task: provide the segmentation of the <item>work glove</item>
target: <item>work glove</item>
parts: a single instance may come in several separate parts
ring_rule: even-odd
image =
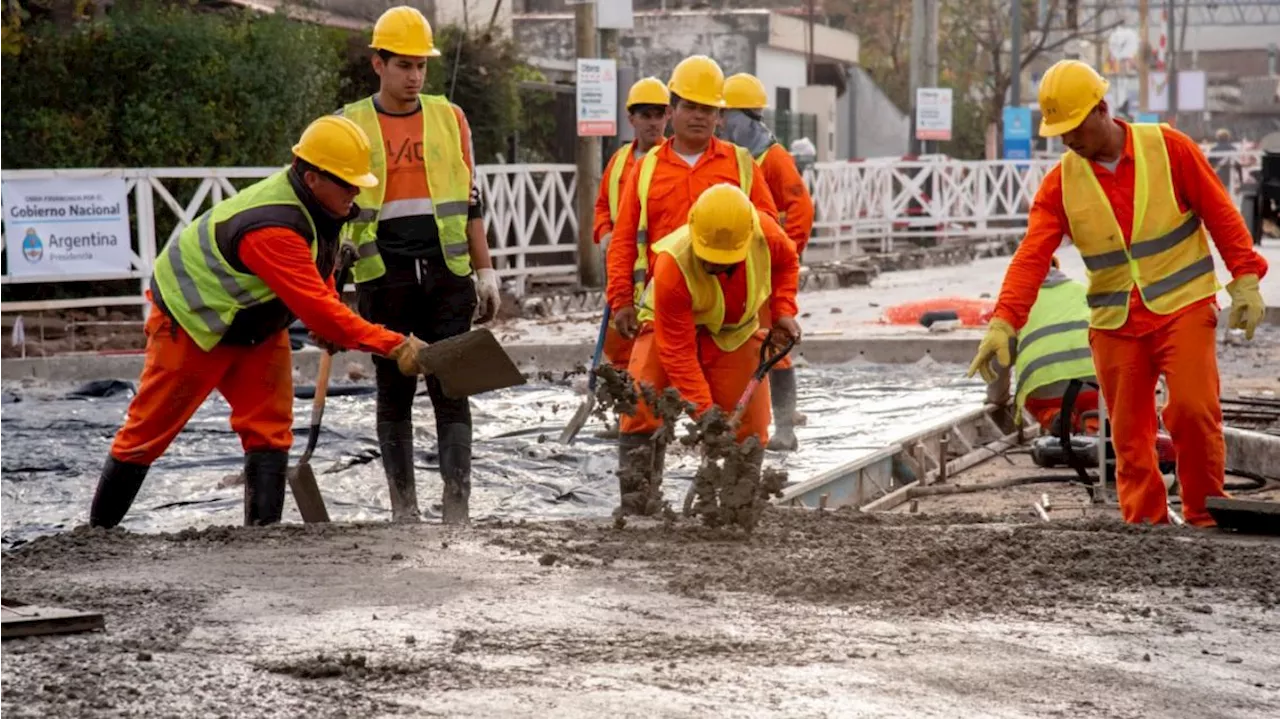
[[[395,360],[399,370],[403,375],[412,377],[430,372],[429,368],[424,365],[421,359],[421,352],[427,348],[428,344],[410,334],[388,354],[388,358]]]
[[[1244,329],[1246,339],[1251,340],[1257,327],[1265,313],[1265,305],[1259,289],[1259,277],[1253,273],[1239,276],[1228,284],[1226,288],[1232,299],[1228,323],[1229,329]]]
[[[989,365],[993,357],[1001,367],[1009,367],[1011,363],[1010,345],[1016,334],[1014,328],[1006,321],[997,318],[991,320],[986,333],[981,342],[977,353],[969,368],[966,376],[971,377],[976,373],[980,373],[985,381],[989,383],[995,381],[998,373]]]
[[[801,337],[801,329],[794,317],[780,317],[774,321],[774,325],[770,332],[769,340],[771,345],[778,349],[785,347],[788,342],[793,340],[798,343]]]
[[[477,297],[477,305],[474,317],[475,322],[482,324],[486,323],[495,318],[501,305],[499,282],[496,272],[493,268],[481,268],[476,271],[476,280],[475,284]]]
[[[321,337],[313,331],[309,331],[308,335],[313,344],[332,355],[336,354],[344,350],[344,347],[337,343],[329,341]]]

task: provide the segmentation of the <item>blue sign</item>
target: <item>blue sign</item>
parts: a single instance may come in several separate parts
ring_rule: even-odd
[[[1141,123],[1160,123],[1160,117],[1159,113],[1137,113],[1136,122]]]
[[[1023,160],[1031,158],[1032,136],[1032,114],[1030,108],[1005,106],[1003,110],[1003,158],[1008,159]]]

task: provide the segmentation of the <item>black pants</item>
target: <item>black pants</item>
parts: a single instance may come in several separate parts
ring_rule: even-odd
[[[412,334],[430,344],[468,331],[477,302],[474,284],[470,276],[455,276],[440,259],[425,260],[382,254],[388,271],[381,278],[359,285],[357,302],[360,314],[366,319],[403,334]],[[417,388],[417,377],[404,377],[399,371],[395,361],[375,356],[377,393],[376,410],[378,423],[411,420],[413,399]],[[426,381],[438,428],[451,423],[472,424],[468,399],[450,399],[444,395],[439,381],[433,376],[427,376]]]

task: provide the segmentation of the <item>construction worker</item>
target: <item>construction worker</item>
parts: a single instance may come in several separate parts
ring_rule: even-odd
[[[146,324],[146,357],[138,391],[130,405],[124,426],[116,433],[90,508],[90,525],[111,528],[123,520],[153,462],[160,457],[214,388],[231,405],[230,423],[245,451],[245,524],[255,525],[279,522],[282,510],[289,448],[292,444],[292,360],[287,328],[297,317],[326,345],[371,352],[384,357],[408,377],[421,373],[416,354],[426,343],[366,322],[341,302],[333,280],[341,227],[358,212],[352,203],[360,188],[371,187],[379,180],[370,172],[368,137],[350,120],[331,116],[313,121],[293,148],[293,166],[238,192],[199,216],[157,257],[148,295],[153,305]]]
[[[1222,153],[1210,161],[1224,187],[1230,188],[1232,169],[1234,169],[1239,182],[1243,185],[1243,171],[1241,165],[1229,153],[1236,153],[1236,147],[1232,141],[1232,135],[1229,129],[1221,128],[1216,131],[1216,143],[1208,149],[1210,153]]]
[[[379,77],[379,93],[344,107],[340,113],[358,123],[373,139],[373,172],[382,182],[361,192],[357,201],[363,212],[348,228],[358,256],[354,268],[359,310],[365,318],[434,342],[469,331],[473,320],[483,323],[494,317],[500,304],[498,280],[489,255],[478,189],[474,179],[471,132],[464,112],[442,96],[422,94],[428,58],[439,56],[428,20],[416,9],[400,5],[384,12],[374,26],[372,66]],[[414,469],[412,408],[418,380],[400,374],[392,363],[375,357],[377,434],[396,523],[419,520]],[[472,424],[469,400],[445,397],[438,379],[429,375],[426,381],[436,421],[441,476],[444,482],[443,518],[446,523],[466,523],[469,518]]]
[[[814,220],[814,206],[806,184],[789,152],[779,143],[763,120],[763,110],[768,107],[767,93],[762,82],[750,73],[738,73],[726,79],[724,90],[726,109],[723,116],[721,137],[748,150],[762,170],[774,201],[778,208],[779,222],[796,246],[797,253],[802,255],[809,240]],[[770,439],[769,450],[793,451],[799,447],[794,431],[795,424],[803,424],[804,418],[796,409],[796,378],[790,357],[785,357],[770,373],[770,386],[775,430]],[[769,321],[767,314],[762,320],[768,327]]]
[[[639,389],[649,384],[659,395],[673,386],[699,417],[713,406],[731,413],[758,365],[762,342],[782,343],[800,338],[795,297],[798,285],[799,261],[794,244],[776,223],[767,222],[742,189],[726,182],[705,190],[694,202],[686,223],[654,244],[655,260],[639,318],[641,325],[628,368]],[[665,448],[661,424],[650,406],[641,398],[634,414],[621,416],[618,471],[623,514],[651,514],[661,508],[661,477]],[[766,379],[749,402],[736,433],[739,443],[756,437],[745,461],[756,475],[760,471],[770,418]],[[762,327],[759,317],[767,305],[775,321],[771,330]]]
[[[1043,180],[1031,209],[1026,236],[1011,261],[991,322],[970,371],[970,376],[995,356],[1001,365],[1009,365],[1009,341],[1025,323],[1054,253],[1065,235],[1071,238],[1084,259],[1088,274],[1089,338],[1096,372],[1110,417],[1117,458],[1117,488],[1124,521],[1167,523],[1166,490],[1157,466],[1155,393],[1158,376],[1164,374],[1169,391],[1164,417],[1175,447],[1185,521],[1207,527],[1214,523],[1206,509],[1206,497],[1224,495],[1224,450],[1215,345],[1217,283],[1208,239],[1210,235],[1233,278],[1226,288],[1232,299],[1229,327],[1243,329],[1250,339],[1265,310],[1258,284],[1268,265],[1254,250],[1248,231],[1201,150],[1189,137],[1165,125],[1129,124],[1111,118],[1105,96],[1109,83],[1081,61],[1064,60],[1051,67],[1042,78],[1039,94],[1042,136],[1062,136],[1069,150]]]
[[[594,241],[602,246],[602,252],[607,257],[614,225],[617,218],[624,178],[628,177],[637,160],[662,141],[670,113],[670,95],[664,83],[656,77],[648,77],[635,82],[629,90],[626,105],[629,123],[634,130],[635,140],[620,146],[610,159],[604,170],[605,181],[601,183],[595,207]],[[626,368],[634,338],[623,338],[611,324],[606,335],[604,354],[615,367]]]

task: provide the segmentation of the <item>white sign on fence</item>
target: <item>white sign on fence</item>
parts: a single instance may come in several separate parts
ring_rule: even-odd
[[[617,82],[616,61],[609,59],[600,59],[578,58],[577,63],[577,84],[576,88],[577,110],[577,136],[613,136],[617,134]]]
[[[126,180],[117,178],[13,180],[3,183],[3,205],[8,274],[14,278],[42,276],[97,276],[127,273],[132,269],[132,255]]]
[[[950,141],[952,132],[952,90],[948,88],[923,88],[917,88],[916,103],[916,139],[921,140]]]

